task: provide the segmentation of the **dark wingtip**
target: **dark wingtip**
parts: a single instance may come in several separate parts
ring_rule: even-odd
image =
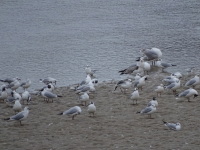
[[[164,119],[162,120],[164,124],[168,123],[165,121],[164,120]]]
[[[4,120],[9,120],[11,118],[4,118]]]
[[[60,113],[56,115],[63,115],[63,112]]]

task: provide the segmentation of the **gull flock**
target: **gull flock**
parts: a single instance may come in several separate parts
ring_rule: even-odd
[[[140,51],[141,55],[140,57],[136,58],[135,64],[130,65],[126,68],[122,69],[118,72],[121,76],[125,76],[126,78],[117,82],[113,87],[113,95],[117,92],[121,92],[121,94],[126,94],[131,91],[129,98],[133,103],[133,105],[139,106],[138,101],[141,101],[143,99],[140,95],[146,87],[146,82],[151,79],[152,80],[150,72],[154,67],[159,68],[155,72],[162,71],[160,72],[166,71],[167,68],[171,67],[175,67],[177,65],[161,61],[163,55],[160,49],[156,48],[152,48],[150,49],[144,49]],[[194,98],[198,96],[198,92],[196,88],[200,83],[199,74],[197,73],[189,80],[185,83],[181,82],[183,75],[179,72],[175,72],[168,76],[164,77],[160,82],[152,91],[158,97],[150,97],[151,100],[147,103],[145,107],[135,112],[137,114],[146,115],[153,120],[153,114],[157,112],[158,104],[162,98],[162,94],[166,91],[172,95],[177,99],[185,99],[190,103],[192,97]],[[1,102],[13,109],[10,113],[10,116],[5,116],[4,119],[6,121],[12,120],[17,121],[22,125],[22,121],[28,118],[29,114],[29,108],[31,108],[32,102],[31,95],[35,93],[30,93],[29,88],[33,82],[29,79],[22,82],[19,77],[12,78],[0,79],[0,82],[4,84],[1,86],[0,99]],[[54,115],[64,115],[71,117],[72,120],[74,120],[76,116],[81,114],[83,112],[82,109],[86,109],[90,117],[94,117],[96,113],[97,109],[94,102],[90,100],[91,96],[96,92],[96,86],[98,86],[98,80],[95,76],[96,70],[91,69],[91,68],[88,64],[85,68],[86,76],[84,80],[69,89],[77,96],[73,98],[80,103],[79,104],[61,111]],[[54,91],[56,87],[57,80],[51,77],[46,78],[37,80],[45,85],[37,90],[36,95],[44,98],[44,103],[52,103],[56,100],[63,96],[55,93]],[[181,122],[173,123],[165,122],[163,117],[163,123],[168,129],[177,131],[181,129]],[[184,87],[184,90],[178,93],[177,91],[182,87]],[[21,88],[21,92],[16,92]]]

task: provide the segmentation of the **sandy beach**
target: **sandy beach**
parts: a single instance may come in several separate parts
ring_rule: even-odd
[[[100,150],[101,149],[114,149],[125,150],[130,149],[145,150],[149,149],[158,150],[164,149],[185,150],[191,149],[198,150],[200,146],[200,142],[199,138],[200,134],[200,106],[199,97],[192,99],[190,103],[184,98],[176,98],[170,90],[165,91],[161,97],[157,97],[154,88],[160,84],[162,79],[170,73],[163,73],[158,71],[156,74],[151,72],[145,86],[142,91],[140,89],[140,98],[137,105],[133,105],[133,101],[129,98],[134,88],[127,90],[125,94],[121,93],[120,89],[113,91],[117,81],[107,81],[100,83],[96,87],[96,92],[90,95],[90,101],[94,102],[97,108],[97,110],[94,117],[90,117],[87,111],[87,107],[81,105],[77,100],[77,96],[70,86],[56,88],[54,93],[64,96],[63,97],[55,99],[53,103],[49,102],[50,103],[45,102],[41,96],[32,95],[32,100],[29,106],[31,110],[27,119],[22,122],[22,127],[17,121],[6,121],[3,119],[15,114],[12,108],[7,107],[5,103],[0,104],[1,113],[0,130],[0,150],[20,150],[24,149],[29,150],[47,150],[86,149]],[[147,104],[155,95],[158,101],[157,113],[152,114],[152,119],[149,119],[147,115],[136,114],[136,112],[144,108]],[[59,116],[57,114],[76,105],[80,106],[82,109],[82,113],[73,120],[67,116]],[[169,130],[162,122],[163,119],[170,122],[180,122],[183,128],[179,131]],[[181,84],[184,85],[186,81],[194,76],[194,74],[190,75],[184,75],[181,80]],[[183,86],[176,92],[179,93],[187,88]],[[200,89],[198,85],[195,90],[200,91]]]

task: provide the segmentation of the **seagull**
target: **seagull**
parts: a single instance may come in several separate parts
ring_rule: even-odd
[[[126,79],[124,80],[120,80],[116,85],[114,91],[115,91],[119,86],[121,91],[123,94],[124,92],[125,94],[125,90],[130,88],[132,84],[132,80],[130,79]],[[123,88],[124,90],[124,91],[122,90]]]
[[[13,78],[0,79],[1,82],[5,82],[9,84],[15,81],[16,80],[20,81],[21,79],[17,77]]]
[[[48,77],[44,79],[41,79],[38,81],[42,82],[47,85],[50,83],[54,83],[56,86],[57,80],[51,77]]]
[[[90,102],[90,104],[88,106],[88,110],[87,110],[90,116],[90,114],[93,114],[93,117],[96,111],[96,105],[95,107],[94,102]]]
[[[142,77],[137,81],[134,83],[134,87],[137,87],[138,89],[141,88],[141,91],[146,82],[145,81],[147,80],[147,76],[144,76]]]
[[[14,91],[15,90],[19,87],[20,87],[20,83],[19,80],[15,79],[17,80],[15,80],[7,85],[6,88],[9,88]]]
[[[180,88],[180,80],[177,80],[177,81],[170,84],[164,87],[166,89],[171,89],[175,95],[177,89]]]
[[[144,62],[144,64],[143,68],[145,73],[148,74],[151,69],[151,65],[147,62]]]
[[[28,105],[31,100],[31,96],[30,93],[26,90],[22,93],[22,97],[23,103],[24,105],[24,100],[28,101],[27,102]]]
[[[170,74],[172,75],[166,77],[161,81],[164,83],[166,84],[164,85],[170,85],[171,83],[178,82],[180,79],[175,76],[176,75]]]
[[[182,92],[177,96],[181,97],[184,97],[188,99],[188,102],[190,102],[190,97],[192,97],[193,95],[194,98],[198,96],[198,92],[196,90],[192,88],[191,88],[189,89],[188,89]]]
[[[49,99],[52,99],[52,103],[53,101],[53,99],[58,97],[63,97],[61,95],[57,95],[49,91],[44,88],[43,87],[41,94],[44,98],[44,101],[45,99],[48,103]]]
[[[88,65],[86,65],[85,70],[85,71],[87,75],[94,76],[94,73],[98,70],[92,70],[90,66]]]
[[[152,97],[154,98],[150,101],[149,102],[147,105],[148,106],[155,105],[157,108],[158,104],[158,101],[157,103],[156,97]]]
[[[140,97],[139,93],[137,88],[135,88],[133,92],[131,94],[130,100],[131,98],[133,101],[133,105],[135,100],[136,104],[137,104],[137,101]]]
[[[19,100],[19,98],[15,98],[12,96],[11,96],[7,97],[7,99],[5,101],[7,105],[7,106],[12,107],[13,107],[14,104],[16,100]]]
[[[179,123],[169,123],[163,120],[164,125],[168,127],[169,129],[177,131],[181,129],[181,124]]]
[[[65,115],[72,116],[72,120],[74,120],[74,117],[77,115],[81,114],[81,110],[82,111],[80,107],[79,106],[75,106],[73,107],[72,107],[69,109],[65,111],[58,114],[59,115]]]
[[[162,57],[162,53],[160,49],[156,48],[153,48],[149,49],[144,49],[140,51],[142,52],[144,56],[143,55],[144,60],[148,61],[152,61],[152,64],[155,64],[155,60],[156,61],[160,58]]]
[[[156,112],[156,108],[154,104],[153,104],[149,106],[148,106],[140,111],[139,111],[136,113],[145,114],[149,116],[149,118],[151,118],[151,114],[155,112]]]
[[[93,84],[92,80],[87,84],[85,84],[80,86],[75,89],[76,93],[75,91],[76,94],[81,94],[85,92],[94,92],[96,90],[94,86],[94,82]]]
[[[20,126],[21,124],[22,126],[21,121],[26,119],[28,116],[29,112],[29,108],[26,106],[23,111],[20,112],[15,115],[8,118],[3,119],[6,120],[15,120],[20,122]]]
[[[20,94],[15,91],[11,91],[11,96],[15,98],[15,99],[19,99],[19,101],[22,99]]]
[[[199,74],[197,75],[195,75],[195,77],[186,82],[185,86],[187,86],[191,87],[192,85],[193,89],[196,85],[200,84],[200,81]]]
[[[8,96],[8,94],[5,87],[2,87],[2,90],[0,94],[0,100],[3,100],[3,103],[4,101]]]
[[[27,81],[21,83],[20,85],[24,90],[28,89],[31,85],[31,83],[32,83],[30,79],[27,79]]]
[[[163,72],[166,68],[170,67],[175,66],[177,65],[174,64],[163,62],[162,61],[160,58],[159,61],[156,62],[156,66],[163,69],[162,70]]]
[[[164,86],[165,85],[161,84],[155,88],[155,93],[156,91],[158,97],[159,93],[161,98],[161,95],[164,91]]]
[[[18,98],[16,101],[15,99],[15,102],[13,106],[13,110],[16,112],[20,112],[22,110],[22,106]]]
[[[134,64],[125,69],[118,71],[120,74],[120,75],[127,74],[132,74],[134,71],[139,69],[139,65],[138,67],[137,64]]]
[[[84,102],[85,103],[85,107],[88,100],[89,100],[89,96],[87,92],[84,92],[84,93],[80,95],[79,100],[80,101],[82,102],[80,103]]]

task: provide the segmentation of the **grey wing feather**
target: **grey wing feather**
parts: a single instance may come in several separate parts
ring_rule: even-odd
[[[170,67],[171,65],[172,64],[164,63],[162,61],[161,65],[164,67]]]
[[[179,97],[183,97],[187,95],[189,92],[189,90],[187,90],[179,94]]]
[[[176,130],[176,125],[172,123],[168,123],[166,124],[170,129],[175,130]]]
[[[139,83],[139,81],[137,81],[134,83],[134,87],[136,87]]]
[[[12,120],[19,120],[23,118],[24,116],[23,112],[21,112],[9,118]]]
[[[149,58],[147,59],[157,59],[158,57],[158,56],[155,52],[151,51],[147,51],[146,53],[145,51],[145,55]]]
[[[147,107],[140,112],[142,113],[149,113],[152,109],[153,108]]]
[[[197,81],[194,79],[192,79],[186,83],[186,86],[188,86],[192,85]]]
[[[70,109],[62,113],[66,115],[67,114],[73,114],[77,112],[77,109],[73,108],[70,108]]]
[[[50,92],[45,92],[44,95],[49,98],[56,98],[57,96],[57,95]]]
[[[170,89],[174,87],[175,85],[175,83],[172,83],[165,88]]]
[[[121,80],[116,84],[119,85],[125,83],[125,81]]]

